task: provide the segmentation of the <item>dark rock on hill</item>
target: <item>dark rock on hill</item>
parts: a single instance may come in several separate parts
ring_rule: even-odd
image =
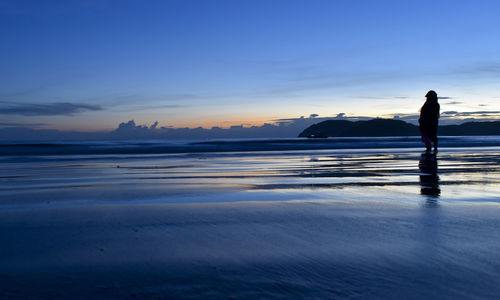
[[[320,134],[326,136],[332,137],[334,136],[338,137],[381,136],[410,136],[419,134],[418,127],[400,120],[382,119],[374,119],[372,120],[351,122],[353,121],[339,120],[330,120],[315,124],[309,127],[300,133],[299,137],[306,137],[310,135],[316,135]]]
[[[460,125],[456,125],[440,126],[438,132],[439,135],[447,136],[466,135],[500,135],[500,121],[495,121],[493,122],[468,122]]]
[[[304,137],[321,135],[324,136],[342,136],[342,133],[353,127],[355,122],[344,120],[328,120],[310,126],[300,133],[298,137]]]

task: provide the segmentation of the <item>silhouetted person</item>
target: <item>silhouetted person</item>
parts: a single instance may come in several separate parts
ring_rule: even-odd
[[[434,149],[436,152],[438,143],[437,132],[438,122],[440,111],[440,106],[438,102],[437,92],[430,90],[426,95],[427,100],[422,107],[420,111],[419,128],[422,136],[422,140],[425,144],[427,151],[431,151],[431,143],[434,143]]]
[[[435,153],[424,152],[421,156],[419,163],[419,168],[421,172],[420,179],[421,190],[421,194],[434,197],[439,197],[440,195],[439,181],[438,170],[437,158]]]

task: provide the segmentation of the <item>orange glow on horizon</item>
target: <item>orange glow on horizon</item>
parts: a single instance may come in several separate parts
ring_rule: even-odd
[[[187,118],[183,120],[173,120],[170,122],[159,119],[156,128],[166,127],[167,128],[196,128],[201,127],[205,129],[209,129],[216,127],[226,129],[232,126],[242,126],[246,128],[254,126],[261,126],[265,124],[276,124],[278,119],[297,119],[301,117],[300,115],[266,116],[252,116],[248,115],[240,116],[234,115],[229,118],[217,117],[214,116],[196,119],[192,118]],[[74,118],[62,120],[56,124],[49,124],[49,123],[34,127],[37,129],[52,129],[64,131],[93,132],[108,132],[117,129],[121,123],[126,123],[133,119],[136,126],[144,126],[151,127],[156,121],[154,117],[146,116],[142,116],[139,118],[111,119],[99,119],[92,122],[85,118]],[[482,119],[497,119],[491,115],[485,116],[478,114],[467,116],[453,116],[442,114],[440,120],[454,120],[460,123],[472,117],[479,121]],[[346,113],[343,117],[350,118],[362,117],[375,118],[386,118],[391,119],[397,116],[403,117],[409,115],[404,113],[381,114],[377,115],[369,114],[356,114]],[[334,118],[337,115],[328,115],[318,115],[315,119]],[[303,118],[310,118],[306,114]]]
[[[243,127],[261,126],[267,123],[276,123],[270,119],[261,117],[259,118],[254,118],[242,119],[244,118],[236,119],[232,119],[222,121],[219,119],[212,118],[208,118],[204,120],[193,120],[181,122],[173,124],[168,124],[165,122],[159,122],[158,127],[166,126],[165,127],[181,128],[185,127],[192,128],[203,127],[201,128],[209,129],[213,127],[228,128],[232,126],[239,126],[243,125]],[[153,124],[155,122],[149,122],[149,123]]]

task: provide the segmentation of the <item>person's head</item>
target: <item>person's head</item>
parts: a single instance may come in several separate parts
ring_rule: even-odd
[[[430,92],[429,90],[425,96],[427,99],[428,100],[433,100],[437,101],[437,94],[434,90],[430,90]]]

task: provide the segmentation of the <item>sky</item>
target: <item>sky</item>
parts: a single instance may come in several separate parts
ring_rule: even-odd
[[[60,0],[0,0],[0,127],[18,127],[80,131],[103,131],[116,129],[120,123],[134,120],[135,124],[163,127],[227,127],[235,125],[254,126],[305,116],[357,118],[362,117],[408,118],[416,116],[429,89],[435,90],[440,98],[443,122],[498,119],[500,115],[500,1],[492,0],[465,1],[315,0],[197,0]]]

